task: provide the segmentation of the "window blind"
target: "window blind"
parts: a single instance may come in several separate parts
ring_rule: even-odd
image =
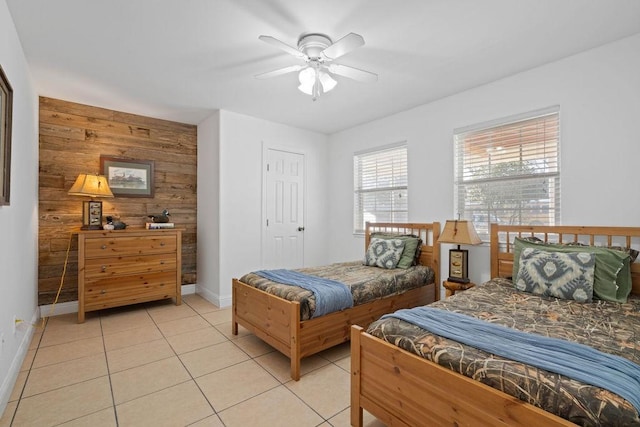
[[[489,240],[489,223],[533,225],[556,225],[560,216],[560,162],[559,147],[560,127],[558,107],[533,113],[528,116],[482,128],[458,132],[454,132],[455,183],[454,190],[455,209],[461,217],[472,221],[481,239]]]
[[[374,151],[363,153],[355,153],[354,158],[354,232],[359,233],[364,232],[365,222],[408,222],[408,179],[407,156],[407,144],[402,144]]]

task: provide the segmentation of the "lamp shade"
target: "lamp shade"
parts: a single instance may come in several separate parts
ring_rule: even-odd
[[[472,222],[465,220],[447,220],[443,231],[438,239],[438,243],[449,243],[459,245],[476,245],[482,243],[482,241],[478,236]]]
[[[112,192],[109,187],[106,177],[101,175],[87,174],[79,174],[74,184],[68,192],[69,195],[97,197],[114,197]]]

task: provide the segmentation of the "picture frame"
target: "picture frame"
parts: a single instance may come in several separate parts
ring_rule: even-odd
[[[154,160],[138,160],[106,156],[100,156],[101,172],[107,179],[110,188],[115,197],[139,197],[154,198]]]
[[[13,93],[12,88],[2,67],[0,65],[0,165],[1,169],[0,174],[0,206],[10,204],[10,189],[11,167],[11,144]]]

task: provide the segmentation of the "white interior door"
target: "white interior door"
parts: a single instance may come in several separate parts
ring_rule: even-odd
[[[266,154],[266,177],[265,181],[266,215],[263,249],[264,268],[301,268],[304,263],[304,154],[283,151],[269,148]]]

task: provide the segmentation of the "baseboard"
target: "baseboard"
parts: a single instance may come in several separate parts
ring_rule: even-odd
[[[226,297],[220,297],[219,295],[212,292],[206,288],[200,285],[196,285],[196,293],[205,299],[218,307],[222,308],[231,306],[232,302],[232,296]]]
[[[42,318],[49,317],[66,314],[74,313],[78,312],[78,301],[70,301],[68,302],[58,303],[54,305],[44,305],[40,306],[40,315]]]
[[[196,284],[191,284],[187,285],[182,285],[181,290],[181,295],[185,295],[194,294],[196,293]]]
[[[0,386],[0,417],[2,417],[12,393],[21,368],[30,346],[34,331],[34,326],[39,322],[39,310],[36,308],[32,317],[31,322],[27,324],[27,328],[23,336],[15,356],[13,359],[6,376]]]

